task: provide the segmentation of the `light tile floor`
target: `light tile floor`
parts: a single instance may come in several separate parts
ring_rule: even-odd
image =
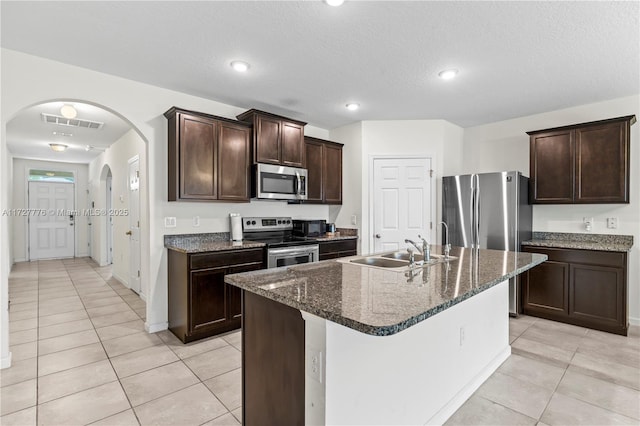
[[[186,345],[168,331],[152,334],[145,333],[144,326],[147,305],[137,295],[112,278],[110,267],[99,267],[89,258],[17,263],[9,276],[10,316],[10,340],[12,356],[12,368],[1,370],[0,425],[78,425],[91,424],[114,425],[239,425],[241,417],[240,333],[236,332]]]
[[[1,425],[61,425],[84,424],[120,425],[238,425],[241,421],[240,333],[236,332],[185,345],[168,331],[148,335],[144,330],[145,304],[140,298],[111,277],[110,268],[99,268],[89,258],[15,264],[9,279],[10,305],[10,338],[13,366],[1,371]],[[509,322],[512,355],[448,421],[447,425],[599,425],[640,423],[640,329],[634,326],[628,338],[531,317],[522,316]]]

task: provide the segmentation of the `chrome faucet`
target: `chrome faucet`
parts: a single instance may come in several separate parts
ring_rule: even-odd
[[[424,262],[428,262],[430,259],[430,248],[428,242],[418,234],[418,236],[421,240],[421,246],[415,242],[409,239],[405,239],[405,243],[412,244],[416,249],[422,253]],[[410,264],[411,266],[415,263],[414,260],[413,252],[414,251],[410,250]]]
[[[445,240],[444,253],[445,259],[448,259],[450,255],[451,246],[449,242],[449,231],[448,226],[443,220],[439,223],[442,224],[445,228]]]

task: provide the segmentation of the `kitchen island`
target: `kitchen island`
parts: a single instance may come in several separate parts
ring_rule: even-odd
[[[263,424],[442,424],[495,370],[511,354],[508,339],[508,279],[544,261],[547,257],[539,254],[452,248],[453,260],[419,268],[380,268],[351,263],[356,257],[225,276],[226,283],[243,289],[243,420],[246,425]],[[440,246],[433,246],[432,253],[439,253]]]

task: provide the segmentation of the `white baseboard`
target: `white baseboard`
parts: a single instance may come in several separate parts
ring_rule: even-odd
[[[140,294],[139,292],[139,297],[144,301],[146,302],[147,300],[147,298],[145,294],[141,292]]]
[[[25,258],[16,258],[18,259],[14,259],[13,263],[25,262],[28,260]]]
[[[631,325],[640,326],[640,318],[634,317],[629,317],[629,324]]]
[[[112,277],[125,286],[125,287],[130,288],[127,280],[119,276],[119,275],[112,271]]]
[[[168,329],[168,322],[164,322],[160,323],[150,324],[147,322],[145,322],[145,330],[149,333],[154,333]]]
[[[463,388],[443,407],[425,424],[429,425],[443,425],[471,396],[501,365],[511,354],[511,346],[508,345],[505,349],[498,354],[484,369]]]
[[[0,361],[0,369],[3,369],[11,367],[12,359],[12,354],[10,351],[9,353],[6,357],[2,357]]]

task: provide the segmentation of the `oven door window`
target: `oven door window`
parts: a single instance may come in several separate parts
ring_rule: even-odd
[[[296,176],[263,172],[260,175],[262,192],[266,193],[289,194],[296,194],[296,190],[297,180]]]
[[[312,255],[308,253],[304,254],[282,257],[276,257],[276,266],[278,267],[296,265],[301,264],[308,263],[312,261]]]

